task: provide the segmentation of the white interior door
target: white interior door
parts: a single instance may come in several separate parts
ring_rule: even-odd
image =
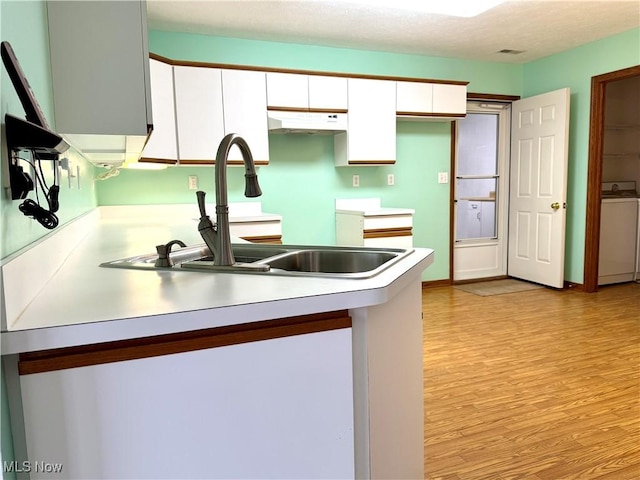
[[[509,234],[508,275],[561,289],[564,281],[565,231],[566,213],[566,189],[567,179],[569,111],[570,91],[566,88],[513,102],[512,123]]]

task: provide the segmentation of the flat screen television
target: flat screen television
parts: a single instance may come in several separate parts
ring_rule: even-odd
[[[37,101],[12,48],[9,42],[3,40],[0,46],[2,59],[6,69],[24,109],[26,114],[26,120],[45,129],[50,130],[43,112]]]

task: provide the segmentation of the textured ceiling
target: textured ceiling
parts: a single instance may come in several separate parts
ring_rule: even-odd
[[[523,0],[508,1],[476,17],[466,18],[416,13],[390,8],[375,8],[335,1],[313,0],[237,0],[233,1],[213,0],[146,0],[150,29],[198,33],[261,40],[340,47],[401,53],[407,53],[513,63],[524,63],[628,30],[640,26],[640,0],[577,1]],[[517,55],[498,53],[502,48],[524,52]]]

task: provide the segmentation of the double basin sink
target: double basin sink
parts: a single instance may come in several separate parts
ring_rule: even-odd
[[[102,267],[159,270],[242,273],[266,275],[300,276],[361,279],[375,276],[413,252],[413,249],[314,246],[274,245],[243,243],[232,244],[236,264],[229,266],[215,266],[209,250],[205,244],[182,248],[170,253],[171,267],[160,267],[155,265],[158,258],[157,254],[141,255],[103,263]]]

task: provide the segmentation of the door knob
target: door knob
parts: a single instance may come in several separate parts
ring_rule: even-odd
[[[560,208],[560,204],[557,202],[555,202],[551,204],[551,208],[554,210],[558,210]]]

